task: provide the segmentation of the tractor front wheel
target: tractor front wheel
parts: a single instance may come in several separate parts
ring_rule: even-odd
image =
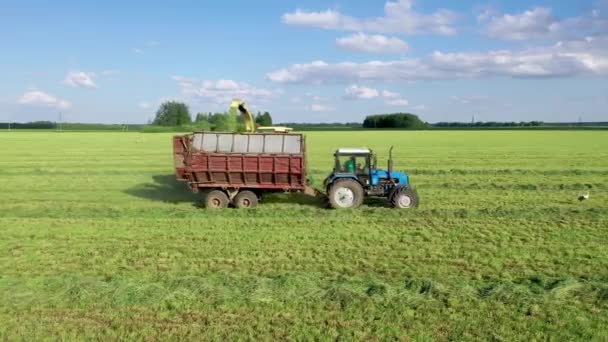
[[[417,193],[414,189],[404,187],[395,190],[390,199],[391,203],[394,208],[410,208],[417,207],[419,201]]]
[[[357,208],[362,204],[364,197],[364,192],[362,186],[357,182],[351,179],[345,179],[334,182],[329,189],[328,196],[331,207],[335,209]]]

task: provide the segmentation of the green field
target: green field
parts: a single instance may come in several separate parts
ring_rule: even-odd
[[[418,210],[398,210],[384,207],[383,201],[370,201],[357,210],[337,211],[320,208],[315,200],[299,196],[272,195],[255,210],[206,211],[195,206],[199,198],[173,179],[171,134],[117,133],[0,132],[0,340],[79,339],[147,339],[232,340],[236,339],[361,340],[608,340],[608,131],[503,131],[373,132],[307,132],[309,168],[318,184],[331,167],[333,150],[341,146],[369,146],[379,152],[379,164],[384,166],[389,145],[395,145],[396,168],[408,170],[422,200]],[[577,195],[589,189],[591,199],[579,203]]]

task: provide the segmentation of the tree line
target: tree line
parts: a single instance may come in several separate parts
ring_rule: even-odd
[[[60,123],[49,121],[39,121],[23,123],[14,123],[0,122],[0,129],[39,129],[84,130],[140,130],[148,132],[186,132],[196,130],[219,131],[245,131],[245,125],[239,114],[234,110],[223,112],[198,112],[193,119],[186,104],[175,101],[167,101],[160,105],[153,120],[146,125],[138,124],[131,125],[117,124],[73,123]],[[608,127],[608,122],[578,122],[546,123],[541,121],[499,122],[495,121],[481,122],[448,122],[428,123],[421,120],[417,115],[409,113],[372,114],[365,118],[363,122],[301,123],[294,122],[280,124],[292,128],[297,131],[316,130],[395,129],[410,129],[414,130],[433,129],[556,129],[562,128],[581,129],[590,129]],[[258,112],[254,117],[256,126],[273,126],[273,119],[269,112]]]
[[[151,125],[170,127],[178,127],[191,128],[199,130],[218,131],[245,131],[245,124],[238,113],[234,110],[223,112],[201,112],[197,113],[193,120],[187,105],[183,103],[175,101],[168,101],[161,104]],[[259,126],[272,126],[272,115],[267,111],[262,113],[258,112],[254,117],[255,124]]]
[[[389,128],[408,129],[428,129],[428,124],[419,119],[417,115],[409,113],[394,113],[392,114],[380,114],[367,116],[364,120],[362,126],[368,129],[385,129]]]
[[[91,123],[61,123],[49,121],[34,121],[32,122],[19,123],[17,122],[0,122],[0,129],[4,130],[13,129],[29,129],[66,130],[77,131],[106,130],[111,131],[140,130],[144,128],[145,124],[113,124]]]
[[[535,121],[523,122],[525,121],[517,122],[501,122],[490,121],[486,122],[439,122],[431,125],[434,127],[458,128],[479,127],[537,127],[545,125],[543,121]]]

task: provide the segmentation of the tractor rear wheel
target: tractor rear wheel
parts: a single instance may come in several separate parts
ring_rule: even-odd
[[[256,207],[258,202],[258,198],[256,194],[251,191],[246,190],[238,193],[233,200],[233,205],[237,208],[242,208],[247,209],[254,208]]]
[[[419,202],[418,196],[417,192],[413,189],[405,187],[395,190],[390,199],[391,203],[394,208],[410,208],[417,207]]]
[[[338,180],[332,184],[328,192],[328,196],[331,207],[335,209],[357,208],[362,204],[364,197],[364,192],[361,184],[351,179],[345,179],[343,180]]]
[[[207,192],[205,197],[203,201],[205,208],[216,209],[222,208],[226,208],[229,203],[229,199],[227,195],[223,191],[219,190],[212,190]]]

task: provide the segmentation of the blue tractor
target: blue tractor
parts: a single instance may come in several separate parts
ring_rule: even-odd
[[[324,184],[329,203],[334,208],[339,209],[359,207],[366,196],[382,197],[387,198],[390,204],[396,208],[410,208],[417,207],[419,201],[417,193],[410,184],[408,175],[404,172],[393,171],[392,146],[389,151],[388,170],[377,169],[377,159],[372,150],[365,148],[340,148],[334,153],[335,165],[332,173],[325,179]]]

